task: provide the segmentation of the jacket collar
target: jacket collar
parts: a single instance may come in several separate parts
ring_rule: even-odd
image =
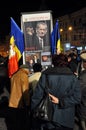
[[[22,68],[19,70],[27,74],[28,76],[29,73],[26,69]]]
[[[67,67],[52,67],[47,69],[42,73],[47,74],[51,74],[55,75],[56,74],[60,74],[61,75],[66,74],[70,75],[74,73]]]

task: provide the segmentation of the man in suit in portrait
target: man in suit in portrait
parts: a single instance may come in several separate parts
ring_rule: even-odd
[[[49,44],[49,40],[48,42],[49,39],[47,35],[48,27],[47,28],[47,23],[45,22],[38,22],[36,26],[36,35],[34,37],[34,41],[35,49],[38,50],[43,50],[44,46],[48,46]]]

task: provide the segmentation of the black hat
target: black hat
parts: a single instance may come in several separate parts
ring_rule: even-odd
[[[42,65],[39,63],[35,63],[33,66],[34,73],[35,72],[41,72],[42,70]]]

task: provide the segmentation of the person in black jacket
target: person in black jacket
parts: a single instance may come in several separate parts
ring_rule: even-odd
[[[41,125],[40,121],[38,122],[39,128],[39,130],[42,125],[44,129],[45,130],[73,130],[75,118],[75,105],[80,103],[81,98],[81,94],[79,81],[68,66],[68,63],[67,58],[64,54],[60,54],[58,55],[54,55],[52,58],[52,62],[54,67],[49,68],[42,72],[42,74],[38,82],[35,90],[32,97],[31,102],[31,110],[34,111],[34,110],[41,100],[43,98],[45,86],[46,80],[46,74],[48,79],[49,85],[49,95],[51,99],[53,106],[54,111],[53,114],[52,121],[48,122],[45,123]]]
[[[68,62],[69,64],[68,65],[69,67],[76,76],[77,74],[77,69],[78,65],[77,58],[76,54],[72,53],[71,52],[68,56]]]
[[[81,71],[79,77],[81,89],[81,101],[79,105],[77,105],[76,110],[76,117],[77,117],[79,122],[78,125],[80,129],[81,130],[86,130],[86,52],[82,53],[81,52],[80,56],[82,60],[81,65]],[[82,54],[83,55],[85,56],[83,60]]]

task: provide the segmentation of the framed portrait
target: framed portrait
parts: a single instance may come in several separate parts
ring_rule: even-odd
[[[35,53],[38,52],[42,53],[44,52],[48,52],[52,53],[51,52],[50,37],[53,26],[52,13],[52,11],[48,10],[50,11],[43,11],[33,12],[25,13],[21,13],[21,28],[24,33],[25,47],[25,52],[28,52],[30,53],[35,52]],[[24,58],[25,63],[26,61],[26,53],[25,53]],[[43,57],[40,57],[40,61],[42,61],[41,58]]]
[[[25,51],[25,59],[26,63],[28,66],[31,73],[33,72],[33,67],[34,63],[41,63],[41,53],[39,52],[33,52]]]
[[[42,66],[51,66],[52,65],[52,61],[51,54],[50,52],[42,52],[41,55],[41,62]]]

